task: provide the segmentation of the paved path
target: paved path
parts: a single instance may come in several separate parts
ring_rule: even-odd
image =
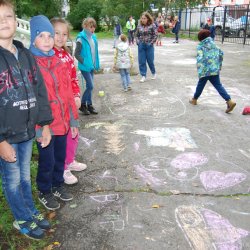
[[[165,39],[162,47],[156,47],[155,57],[158,80],[150,80],[150,73],[145,83],[139,83],[140,75],[133,76],[132,92],[124,93],[121,87],[119,74],[110,72],[113,61],[112,40],[100,40],[100,54],[105,73],[95,76],[94,104],[101,114],[94,116],[81,116],[81,134],[77,158],[88,164],[87,170],[78,174],[79,184],[70,188],[75,195],[75,199],[56,212],[59,223],[53,240],[61,242],[61,249],[145,250],[180,249],[211,250],[209,249],[231,250],[250,249],[250,140],[250,116],[243,116],[241,112],[245,106],[250,105],[250,47],[227,44],[220,46],[225,52],[224,62],[221,77],[223,83],[237,105],[232,114],[225,114],[226,104],[209,83],[206,87],[196,107],[187,103],[194,91],[198,79],[195,64],[196,42],[182,41],[178,44],[172,44],[171,40]],[[98,90],[106,91],[104,97],[98,97]],[[133,47],[134,54],[137,59],[137,49]],[[139,67],[135,59],[135,69]]]

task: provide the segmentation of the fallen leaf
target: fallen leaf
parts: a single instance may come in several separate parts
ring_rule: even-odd
[[[43,248],[43,250],[52,250],[53,249],[53,245],[49,245],[49,246]]]
[[[77,206],[77,204],[72,204],[71,203],[70,208],[76,208]]]
[[[61,245],[60,244],[59,242],[54,242],[53,244],[57,246]]]
[[[152,208],[160,208],[160,205],[156,204],[152,205]]]
[[[56,212],[51,212],[47,215],[48,219],[52,219],[55,218],[56,214]]]

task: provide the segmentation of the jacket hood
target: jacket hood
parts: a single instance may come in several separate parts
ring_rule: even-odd
[[[126,51],[129,47],[129,45],[125,42],[120,42],[117,46],[118,49],[122,51]]]
[[[204,47],[208,49],[211,49],[216,47],[216,46],[212,38],[211,37],[207,37],[207,38],[202,41],[201,41],[199,45]]]

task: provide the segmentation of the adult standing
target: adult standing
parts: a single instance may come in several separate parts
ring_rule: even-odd
[[[140,81],[140,82],[144,82],[146,79],[147,71],[147,67],[146,63],[148,63],[148,65],[152,74],[152,78],[150,79],[156,79],[156,74],[154,62],[154,43],[156,42],[157,38],[157,30],[152,17],[148,12],[143,12],[140,19],[136,32],[136,42],[138,46],[138,55],[139,67],[140,73],[142,77]]]
[[[135,27],[136,29],[135,25],[135,21],[131,15],[129,18],[129,19],[126,24],[126,27],[128,31],[129,45],[134,44],[134,37]]]
[[[116,44],[119,38],[119,37],[122,33],[122,27],[118,20],[115,21],[114,32],[114,41],[113,48],[116,48]]]
[[[204,29],[206,29],[210,31],[210,36],[214,41],[215,35],[215,28],[213,24],[212,25],[212,21],[211,18],[207,18],[207,22],[204,26]]]

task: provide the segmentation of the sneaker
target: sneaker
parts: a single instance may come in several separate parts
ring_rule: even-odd
[[[153,74],[151,78],[153,80],[157,79],[156,78],[156,74]]]
[[[85,115],[90,115],[90,111],[89,113],[87,106],[83,104],[80,105],[82,106],[78,109]]]
[[[132,87],[130,86],[128,86],[128,91],[132,90]]]
[[[46,194],[40,193],[38,197],[39,201],[49,210],[55,210],[60,208],[60,204],[56,201],[54,195],[52,193]]]
[[[32,215],[34,216],[32,216],[35,222],[41,229],[46,230],[50,229],[51,226],[50,225],[49,221],[44,218],[43,214],[42,214],[38,212],[34,214]]]
[[[141,82],[145,82],[146,78],[147,77],[143,76],[142,77],[140,81]]]
[[[25,235],[27,237],[32,239],[39,240],[43,238],[45,236],[43,230],[39,227],[38,226],[34,221],[16,221],[16,219],[13,223],[14,228],[15,228],[20,231],[20,233]]]
[[[58,197],[59,198],[64,201],[69,201],[73,199],[73,195],[67,191],[65,187],[63,186],[59,186],[61,187],[53,187],[52,189],[54,196]]]
[[[127,92],[128,90],[128,88],[124,88],[124,92]]]
[[[88,105],[88,110],[90,114],[98,114],[98,113],[92,105]]]
[[[87,167],[87,165],[86,164],[75,161],[72,162],[72,163],[67,166],[67,169],[71,171],[82,171],[86,169]]]
[[[78,181],[77,177],[74,176],[69,169],[65,170],[64,171],[63,177],[64,179],[64,183],[68,185],[71,185],[77,183]]]

